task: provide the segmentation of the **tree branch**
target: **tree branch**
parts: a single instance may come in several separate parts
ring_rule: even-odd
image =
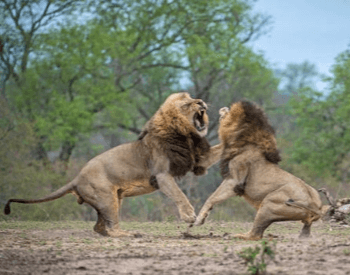
[[[137,128],[133,127],[129,127],[123,124],[119,123],[118,126],[119,127],[125,130],[127,130],[139,135],[141,132],[141,130]]]
[[[167,67],[179,69],[186,70],[190,69],[189,68],[188,66],[183,66],[175,64],[165,63],[157,63],[155,64],[151,64],[142,66],[134,69],[133,71],[137,71],[151,68],[162,67]]]
[[[146,113],[145,109],[144,111],[141,107],[138,107],[138,110],[143,117],[147,120],[151,119],[150,118],[150,116]]]

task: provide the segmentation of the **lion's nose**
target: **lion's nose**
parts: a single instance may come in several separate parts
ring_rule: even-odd
[[[207,107],[207,106],[205,102],[201,100],[200,100],[196,103],[205,109],[206,111]]]

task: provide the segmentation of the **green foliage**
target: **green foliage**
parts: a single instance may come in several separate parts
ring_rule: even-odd
[[[350,249],[345,249],[344,248],[343,253],[345,256],[349,256],[350,254]]]
[[[26,166],[21,163],[15,163],[12,167],[12,172],[5,175],[1,175],[4,183],[1,192],[7,195],[3,197],[3,203],[1,203],[1,208],[3,209],[5,201],[11,198],[33,199],[42,197],[52,192],[65,184],[65,179],[59,174],[42,167],[36,163],[31,163],[31,166]],[[40,221],[57,220],[68,220],[80,218],[82,217],[82,207],[76,203],[76,199],[72,195],[68,195],[52,202],[37,204],[19,204],[15,203],[11,204],[11,214],[8,216],[1,216],[1,219],[10,220],[36,220]]]
[[[253,221],[256,213],[256,210],[247,202],[243,198],[237,197],[233,197],[221,203],[218,206],[214,207],[208,219],[217,221],[221,220],[226,221],[245,221],[249,222]],[[212,193],[207,193],[210,194]]]
[[[287,96],[295,95],[302,89],[308,87],[314,87],[316,82],[320,78],[320,74],[317,70],[315,65],[308,62],[309,61],[305,61],[299,64],[295,63],[291,63],[287,64],[285,68],[276,70],[277,76],[281,79],[280,88],[280,92]]]
[[[154,192],[154,193],[137,197],[125,198],[123,202],[121,213],[123,220],[150,221],[162,221],[170,219],[175,219],[175,217],[178,217],[178,212],[174,203],[168,200],[162,193],[158,192]]]
[[[12,116],[6,117],[6,121],[2,121],[3,115],[9,111],[6,103],[0,101],[1,105],[0,112],[0,121],[6,123],[6,127],[0,129],[0,208],[2,209],[9,198],[37,198],[46,195],[64,185],[69,179],[59,173],[60,169],[56,169],[49,165],[45,166],[41,162],[33,160],[32,153],[35,148],[36,140],[32,124],[22,119],[18,119]],[[12,213],[8,216],[1,215],[0,219],[11,220],[56,220],[80,218],[85,211],[85,207],[79,206],[73,196],[68,196],[58,200],[46,203],[27,205],[14,203],[11,205]]]
[[[169,3],[165,1],[131,1],[121,4],[115,5],[114,1],[107,5],[97,7],[99,24],[105,24],[113,27],[118,34],[113,36],[118,37],[117,46],[120,56],[118,63],[131,57],[127,67],[124,62],[119,67],[127,76],[131,68],[135,73],[127,78],[132,83],[137,75],[141,75],[141,84],[132,89],[131,93],[141,100],[136,103],[139,115],[134,118],[134,125],[140,129],[145,121],[149,119],[168,95],[182,87],[187,89],[195,97],[199,97],[212,104],[213,110],[228,104],[239,97],[246,97],[261,102],[268,101],[277,85],[277,81],[274,77],[272,71],[262,56],[253,52],[245,43],[254,39],[265,32],[270,22],[268,17],[252,11],[253,1],[231,1],[214,0],[202,2],[177,1]],[[217,136],[216,127],[211,127],[209,132],[214,140]],[[214,122],[218,117],[217,111],[212,111],[211,116]]]
[[[292,115],[296,117],[295,121],[297,126],[294,145],[289,151],[292,161],[303,165],[312,171],[324,176],[332,176],[344,182],[349,177],[348,170],[350,163],[350,159],[348,153],[350,150],[350,125],[348,120],[350,113],[350,95],[349,97],[350,85],[348,79],[350,75],[349,67],[350,61],[350,55],[348,51],[344,53],[340,54],[333,68],[333,77],[328,80],[332,91],[326,96],[307,87],[299,91],[299,94],[290,101]]]
[[[267,258],[274,259],[275,255],[275,244],[272,244],[267,241],[263,240],[261,243],[261,247],[257,246],[255,248],[249,247],[244,249],[238,253],[238,256],[245,260],[245,264],[247,265],[249,274],[256,275],[266,274],[266,266],[267,268],[266,260]]]
[[[89,133],[93,131],[93,124],[96,114],[104,109],[113,117],[118,117],[118,121],[125,123],[129,117],[126,109],[130,110],[130,100],[127,94],[116,91],[114,84],[113,70],[106,65],[106,60],[112,56],[105,54],[105,49],[111,47],[112,40],[105,39],[108,32],[101,30],[100,26],[91,24],[81,25],[68,25],[55,29],[46,34],[42,34],[36,39],[36,43],[33,47],[36,52],[36,59],[32,61],[30,66],[22,76],[26,81],[22,82],[20,86],[12,86],[13,93],[8,96],[22,114],[29,117],[35,124],[37,135],[46,137],[45,142],[46,149],[57,149],[65,141],[73,143],[77,142],[79,134]]]
[[[90,13],[89,20],[79,23],[67,16],[61,22],[40,32],[35,29],[35,36],[30,36],[30,42],[27,46],[25,69],[19,70],[8,83],[6,95],[14,109],[34,123],[36,135],[47,150],[60,149],[69,157],[81,134],[93,133],[102,128],[121,127],[137,133],[169,94],[180,89],[180,82],[186,78],[194,88],[195,96],[208,101],[227,98],[232,102],[231,92],[263,101],[269,99],[276,82],[268,65],[262,56],[255,53],[244,44],[254,39],[265,32],[269,23],[269,17],[252,11],[253,1],[236,1],[214,0],[202,2],[175,1],[175,2],[147,0],[148,1],[128,1],[124,3],[117,1],[89,1],[84,12]],[[54,4],[63,8],[56,13],[69,14],[78,7],[67,8],[69,1]],[[30,1],[25,5],[25,9],[33,11],[36,1]],[[104,121],[95,128],[98,115],[104,117]],[[222,85],[231,87],[223,90]],[[213,134],[213,139],[218,135]]]
[[[114,146],[122,142],[134,140],[146,121],[150,119],[168,95],[183,89],[208,102],[211,122],[208,138],[217,143],[217,109],[244,97],[264,105],[268,104],[277,85],[277,81],[263,55],[255,53],[247,44],[267,32],[271,18],[253,11],[254,1],[233,0],[185,1],[156,1],[152,0],[132,1],[85,1],[80,11],[77,7],[80,1],[43,1],[26,1],[23,8],[28,12],[19,16],[17,24],[28,23],[23,33],[16,28],[16,22],[5,26],[0,25],[0,33],[13,34],[11,43],[5,45],[4,54],[11,53],[11,60],[17,60],[7,68],[7,72],[12,72],[5,80],[6,90],[1,90],[8,103],[8,114],[17,117],[13,121],[17,128],[11,132],[11,137],[18,136],[17,142],[9,142],[11,149],[6,156],[29,143],[28,151],[19,151],[17,160],[5,159],[0,161],[5,181],[3,188],[2,202],[9,197],[37,197],[48,193],[66,183],[72,170],[50,169],[60,165],[60,160],[68,161],[73,149],[78,148],[73,156],[89,159],[109,147],[105,145],[91,145],[90,139],[97,133],[106,139],[110,136],[117,136],[118,141],[109,143]],[[161,195],[157,193],[136,198],[129,198],[124,201],[123,216],[129,219],[158,220],[177,216],[177,209]],[[60,219],[60,213],[68,213],[66,217],[82,216],[89,220],[93,215],[91,210],[80,210],[73,197],[68,196],[63,199],[45,204],[24,206],[16,205],[13,212],[18,213],[18,219]],[[213,182],[221,181],[220,174],[215,171],[205,178],[188,182],[195,187],[188,191],[191,200],[198,208],[213,188]],[[231,219],[235,217],[252,217],[254,212],[251,208],[241,207],[242,203],[233,199],[214,210],[212,217],[216,219]],[[36,154],[38,146],[45,152],[59,150],[58,162],[50,168],[32,160],[40,158]],[[48,13],[55,6],[62,8],[50,16],[42,10],[43,21],[38,21],[34,33],[28,33],[33,17],[40,18],[36,6],[38,2],[49,5]],[[0,138],[12,128],[13,123],[0,117]],[[1,16],[11,21],[8,9],[0,3]],[[72,15],[81,11],[88,15],[86,20],[78,16],[72,20]],[[0,66],[7,65],[0,60]],[[54,20],[59,15],[60,21]]]

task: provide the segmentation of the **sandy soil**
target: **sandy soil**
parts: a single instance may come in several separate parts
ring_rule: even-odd
[[[142,237],[117,239],[100,236],[92,231],[93,223],[76,224],[72,222],[55,223],[48,226],[44,223],[29,224],[16,222],[0,222],[0,274],[203,274],[247,274],[247,268],[243,259],[237,253],[248,247],[261,246],[261,241],[256,242],[239,240],[232,237],[235,233],[248,231],[251,223],[228,223],[210,222],[203,227],[191,229],[191,234],[197,238],[190,238],[183,236],[186,226],[181,223],[122,223],[124,229],[133,229],[142,234]],[[312,235],[309,239],[298,239],[298,233],[302,225],[298,222],[275,223],[266,231],[264,239],[269,241],[276,253],[275,259],[267,263],[268,274],[350,274],[350,227],[335,225],[319,222],[313,224]]]

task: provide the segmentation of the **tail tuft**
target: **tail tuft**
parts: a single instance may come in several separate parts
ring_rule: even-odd
[[[9,215],[11,212],[10,206],[11,200],[9,200],[5,206],[4,210],[4,214],[7,215]]]

